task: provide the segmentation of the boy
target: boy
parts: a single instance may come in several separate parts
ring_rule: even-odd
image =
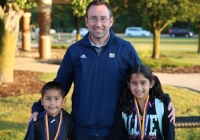
[[[58,82],[54,82],[52,81],[45,84],[42,89],[42,95],[41,102],[45,110],[45,111],[39,114],[38,117],[37,121],[31,121],[29,124],[27,132],[25,137],[24,140],[43,140],[41,139],[50,140],[54,140],[52,139],[61,140],[69,140],[71,136],[72,128],[72,119],[69,113],[66,112],[62,107],[65,103],[66,101],[64,88]]]

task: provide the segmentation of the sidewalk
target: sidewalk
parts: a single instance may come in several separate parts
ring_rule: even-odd
[[[33,58],[23,57],[15,57],[14,64],[14,70],[27,70],[31,71],[44,72],[53,73],[51,72],[56,72],[58,71],[59,65],[55,64],[50,64],[38,61],[37,60]]]
[[[183,87],[200,92],[200,73],[192,74],[176,74],[158,73],[153,73],[158,76],[162,84],[167,85],[175,86],[179,87]],[[31,58],[23,57],[15,57],[14,68],[16,70],[26,70],[42,72],[57,72],[59,65],[53,64],[49,64],[40,62],[35,59]]]
[[[161,83],[165,85],[170,85],[180,87],[184,87],[192,90],[197,91],[200,93],[200,73],[188,74],[175,74],[159,73],[155,73],[159,78]]]

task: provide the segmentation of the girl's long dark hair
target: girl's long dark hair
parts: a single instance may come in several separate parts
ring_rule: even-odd
[[[150,89],[149,93],[150,97],[159,98],[160,100],[164,100],[164,95],[161,84],[157,76],[153,75],[152,71],[147,66],[143,65],[137,65],[133,67],[132,67],[128,70],[126,82],[130,82],[131,75],[136,73],[140,73],[144,75],[144,77],[148,79],[150,83],[154,80],[154,86],[151,88]],[[127,83],[126,83],[122,94],[119,101],[120,107],[123,112],[128,115],[130,115],[132,113],[133,105],[133,96],[129,88]]]

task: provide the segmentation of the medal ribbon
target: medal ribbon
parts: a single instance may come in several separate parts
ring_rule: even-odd
[[[139,128],[141,135],[141,140],[144,138],[145,130],[146,117],[148,108],[148,105],[147,105],[149,101],[149,94],[145,102],[144,111],[142,118],[142,125],[141,122],[140,114],[137,101],[134,95],[134,99],[135,105],[137,112],[136,113],[138,120],[139,124]]]
[[[48,120],[48,115],[47,111],[44,118],[45,128],[46,140],[49,140],[49,133]],[[62,109],[60,112],[60,119],[57,132],[56,133],[54,140],[57,140],[59,136],[62,122],[63,117],[62,113]]]

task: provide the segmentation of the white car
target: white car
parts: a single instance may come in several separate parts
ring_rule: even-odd
[[[146,37],[151,35],[150,31],[143,30],[141,27],[127,27],[125,31],[125,35],[128,36],[139,36]]]
[[[50,29],[50,34],[55,34],[56,32],[56,30],[54,29]],[[35,30],[36,34],[39,35],[39,32],[40,30],[38,26]]]
[[[81,36],[85,36],[88,32],[88,29],[86,28],[80,28],[80,34]],[[72,34],[76,34],[77,32],[77,30],[75,28],[72,32]]]

